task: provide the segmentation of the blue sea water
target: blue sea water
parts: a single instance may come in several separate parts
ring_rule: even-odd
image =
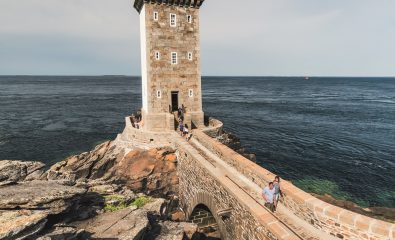
[[[365,206],[376,206],[395,207],[395,79],[387,78],[312,78],[308,80],[295,77],[203,77],[203,103],[205,113],[224,121],[226,129],[236,134],[248,151],[256,153],[259,164],[293,182],[301,188],[321,194],[328,193],[338,198],[351,200]],[[140,77],[100,76],[102,77],[2,76],[0,80],[0,159],[38,160],[51,164],[74,154],[89,150],[103,140],[115,138],[116,134],[122,131],[124,126],[124,117],[139,109],[141,105]]]

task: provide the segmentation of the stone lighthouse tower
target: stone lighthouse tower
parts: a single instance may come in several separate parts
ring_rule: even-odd
[[[140,16],[141,55],[142,77],[142,113],[143,129],[149,131],[167,131],[174,130],[177,122],[176,115],[178,108],[185,108],[184,122],[190,128],[198,128],[204,125],[204,114],[202,110],[202,99],[200,65],[199,19],[199,9],[204,0],[135,0],[134,5]]]

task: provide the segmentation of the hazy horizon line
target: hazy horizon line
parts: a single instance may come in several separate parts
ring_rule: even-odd
[[[241,77],[252,78],[263,77],[286,78],[340,78],[395,78],[395,76],[355,76],[347,75],[349,76],[332,75],[334,76],[326,75],[202,75],[202,77]],[[56,74],[57,75],[51,74],[47,74],[49,75],[43,74],[3,74],[5,75],[0,74],[0,77],[22,77],[26,76],[31,77],[141,77],[141,75],[135,75],[113,74],[97,74],[87,75],[83,74],[79,75],[75,75],[71,74],[72,75]]]

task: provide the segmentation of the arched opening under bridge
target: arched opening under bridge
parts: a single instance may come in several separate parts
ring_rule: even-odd
[[[214,216],[211,211],[207,206],[203,204],[198,204],[194,209],[190,217],[190,221],[197,224],[198,226],[198,231],[206,236],[208,240],[217,240],[221,239],[221,237],[218,224]]]

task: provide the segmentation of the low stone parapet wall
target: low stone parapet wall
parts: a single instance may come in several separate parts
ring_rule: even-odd
[[[140,148],[147,149],[165,146],[172,146],[171,132],[153,132],[135,128],[132,124],[130,117],[126,117],[125,120],[126,123],[124,131],[117,137],[116,141],[124,142],[127,144],[135,146]]]
[[[209,117],[208,124],[209,125],[202,130],[202,131],[209,136],[214,138],[222,134],[223,132],[223,123],[220,121],[212,117]]]
[[[362,239],[371,240],[376,239],[391,240],[395,239],[395,224],[390,223],[364,216],[330,204],[318,199],[298,188],[288,181],[282,181],[281,185],[284,196],[282,201],[284,205],[299,217],[317,228],[341,239]],[[268,182],[272,181],[276,175],[254,163],[207,135],[202,131],[198,130],[194,130],[193,135],[201,144],[237,170],[252,181],[262,187],[266,186]]]

